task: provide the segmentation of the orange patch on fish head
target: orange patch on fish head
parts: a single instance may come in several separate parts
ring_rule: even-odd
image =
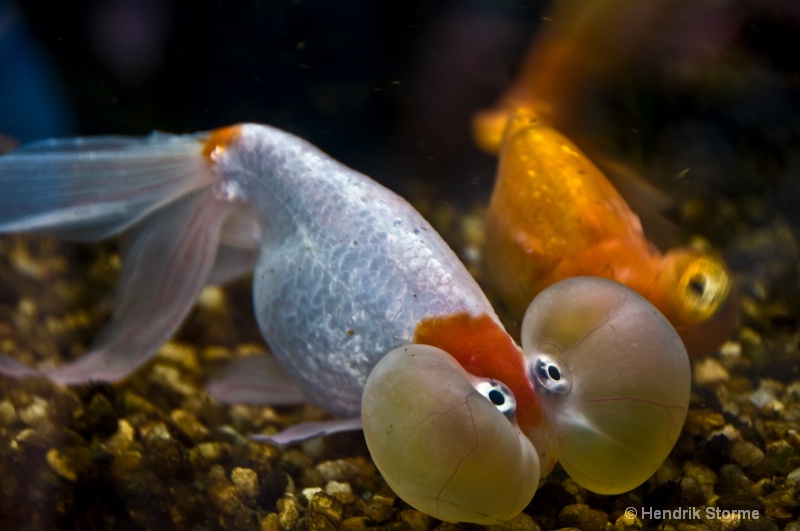
[[[491,378],[502,382],[514,393],[517,403],[517,420],[521,428],[527,433],[542,423],[542,416],[539,400],[528,377],[524,359],[521,351],[501,325],[487,315],[472,316],[464,313],[449,316],[424,319],[417,326],[414,339],[416,343],[434,346],[443,350],[455,358],[467,372],[475,376]]]

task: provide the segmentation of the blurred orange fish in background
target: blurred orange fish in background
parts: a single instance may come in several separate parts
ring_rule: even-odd
[[[484,267],[486,281],[518,320],[531,300],[544,288],[568,277],[586,275],[609,278],[630,286],[648,299],[669,319],[682,337],[691,356],[710,354],[731,335],[737,323],[738,307],[735,286],[723,260],[705,251],[684,247],[661,253],[645,236],[639,219],[599,168],[560,130],[581,135],[575,114],[591,86],[633,57],[640,41],[645,39],[663,10],[681,4],[671,0],[632,4],[630,0],[584,1],[562,0],[552,13],[552,23],[534,43],[518,77],[495,108],[477,114],[474,124],[475,141],[481,148],[500,155],[499,166],[487,216]],[[627,28],[619,32],[610,32],[608,28]]]

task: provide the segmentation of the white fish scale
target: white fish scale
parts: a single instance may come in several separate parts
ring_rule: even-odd
[[[236,181],[257,210],[264,237],[254,277],[254,298],[259,326],[278,360],[295,377],[312,402],[339,416],[353,416],[359,413],[363,385],[374,364],[390,350],[413,341],[415,329],[421,319],[463,312],[495,316],[489,302],[456,256],[423,218],[403,199],[366,177],[334,161],[309,144],[289,134],[264,126],[247,125],[217,161],[215,168],[223,178]]]

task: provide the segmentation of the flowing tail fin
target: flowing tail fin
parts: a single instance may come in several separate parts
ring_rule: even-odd
[[[39,374],[66,385],[94,381],[120,381],[148,360],[179,326],[192,307],[200,290],[210,280],[227,279],[252,268],[256,254],[257,228],[249,206],[217,191],[217,178],[213,172],[213,163],[204,154],[204,137],[155,134],[143,140],[120,137],[47,141],[25,146],[0,158],[0,233],[35,232],[73,240],[96,241],[126,230],[116,312],[85,357],[41,373],[0,355],[0,372],[17,378]]]
[[[176,136],[156,133],[142,140],[122,137],[107,137],[47,140],[26,145],[0,158],[0,183],[4,189],[0,200],[0,233],[35,232],[49,234],[60,238],[87,241],[101,240],[119,232],[135,223],[151,212],[194,190],[209,186],[215,181],[208,160],[202,156],[203,140],[201,136]]]

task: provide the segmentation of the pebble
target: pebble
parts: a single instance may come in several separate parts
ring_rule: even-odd
[[[114,458],[113,467],[116,475],[124,477],[125,474],[137,471],[142,463],[143,456],[141,452],[137,450],[124,450],[115,453]]]
[[[789,510],[795,510],[800,508],[800,489],[794,485],[790,485],[781,488],[769,494],[763,499],[764,505],[768,508],[773,508],[777,507]]]
[[[770,469],[774,472],[785,473],[791,469],[791,462],[793,457],[795,457],[795,448],[787,442],[782,440],[779,440],[768,443],[766,449],[766,455]]]
[[[216,463],[224,455],[227,449],[227,444],[215,441],[209,442],[202,442],[198,444],[190,450],[190,459],[194,462],[196,462],[196,466],[199,466],[201,462]]]
[[[331,522],[337,524],[342,520],[344,512],[343,504],[336,498],[322,491],[319,491],[311,497],[309,504],[309,510],[313,511],[322,515]]]
[[[48,401],[38,396],[34,396],[30,405],[17,409],[17,415],[22,422],[29,426],[35,426],[47,420],[49,406]]]
[[[259,415],[255,414],[256,408],[250,405],[234,404],[229,410],[229,414],[234,427],[244,433],[249,432],[254,432],[262,427],[260,422]]]
[[[763,498],[775,491],[775,485],[771,478],[762,478],[755,481],[749,490],[750,495],[754,498]]]
[[[325,492],[330,495],[339,494],[352,494],[352,488],[349,483],[340,482],[336,481],[328,481],[325,486]]]
[[[768,355],[766,351],[762,336],[753,329],[743,326],[738,335],[742,345],[745,356],[758,365],[761,365],[767,362]]]
[[[203,348],[200,353],[200,357],[202,361],[202,364],[220,362],[229,361],[232,357],[232,353],[231,349],[224,346],[216,345],[211,345]]]
[[[325,461],[316,465],[315,469],[320,473],[325,481],[348,481],[356,475],[357,471],[356,467],[347,461],[339,459],[337,460]]]
[[[782,525],[794,519],[792,512],[780,507],[770,507],[759,513],[769,519],[767,523],[772,524],[769,529],[775,529],[775,524]]]
[[[398,521],[402,524],[403,528],[409,531],[427,531],[431,528],[433,521],[431,517],[419,511],[412,509],[407,509],[399,512],[397,517]]]
[[[780,383],[769,379],[765,378],[762,379],[758,389],[749,395],[749,401],[757,407],[761,408],[771,402],[776,400],[777,395],[783,391],[783,387]]]
[[[303,442],[300,446],[302,450],[305,454],[310,456],[315,459],[319,458],[322,454],[324,449],[324,442],[322,437],[316,437],[309,440]]]
[[[606,531],[610,526],[608,515],[600,510],[590,508],[587,504],[572,504],[564,507],[558,515],[559,521],[563,526],[575,527],[584,531]]]
[[[785,405],[781,401],[777,400],[772,400],[764,404],[760,409],[760,414],[762,418],[769,419],[780,419],[784,415]]]
[[[9,427],[13,425],[17,421],[18,417],[17,413],[13,404],[7,399],[0,401],[0,426]]]
[[[184,377],[184,374],[180,368],[162,362],[158,362],[153,364],[150,370],[149,377],[152,383],[158,386],[171,391],[183,397],[189,397],[197,393],[197,388],[189,379]]]
[[[500,524],[488,525],[487,524],[486,529],[492,531],[540,531],[540,527],[529,514],[523,512],[511,519]]]
[[[379,504],[390,507],[394,505],[397,499],[393,492],[391,492],[386,486],[386,490],[382,489],[374,494],[371,499],[371,503]]]
[[[669,457],[657,470],[654,475],[656,485],[662,485],[674,483],[681,477],[681,466]]]
[[[230,479],[236,487],[241,495],[246,498],[254,498],[258,495],[259,489],[259,481],[258,474],[253,470],[248,468],[236,467],[231,472]]]
[[[708,409],[690,409],[687,416],[684,428],[689,434],[696,436],[704,435],[712,430],[722,428],[725,424],[725,420],[722,414]]]
[[[721,494],[746,495],[753,483],[738,464],[723,464],[719,470],[719,490]]]
[[[155,422],[150,422],[142,425],[140,431],[142,439],[146,442],[151,443],[157,440],[163,441],[172,439],[172,434],[166,423],[161,421],[157,421]]]
[[[692,505],[705,505],[715,494],[714,487],[717,482],[717,478],[713,471],[706,466],[694,461],[685,461],[683,465],[684,476],[681,482],[682,493],[685,497],[687,502],[690,501]]]
[[[126,391],[123,397],[124,407],[132,413],[139,413],[153,417],[157,417],[161,415],[161,411],[149,401],[138,394],[131,391]]]
[[[313,461],[311,458],[295,448],[291,448],[283,452],[282,458],[285,463],[295,468],[299,471],[304,469],[313,468]]]
[[[214,285],[204,287],[198,296],[196,304],[206,310],[224,310],[227,299],[225,292],[221,287]]]
[[[168,361],[180,366],[183,369],[191,373],[196,374],[202,373],[202,369],[198,357],[198,353],[196,347],[189,344],[173,341],[169,341],[159,348],[157,355],[160,361]]]
[[[122,451],[128,448],[133,442],[135,438],[135,429],[127,419],[119,419],[117,425],[117,430],[106,442],[106,448],[113,453]]]
[[[34,429],[30,428],[24,428],[17,433],[14,437],[14,443],[21,444],[36,443],[40,443],[47,441],[37,433]]]
[[[273,512],[266,514],[259,522],[259,527],[260,531],[282,531],[280,526],[278,514]]]
[[[309,487],[301,490],[301,495],[309,502],[314,495],[322,491],[322,487]]]
[[[695,362],[693,370],[693,379],[696,386],[703,387],[712,386],[729,381],[731,375],[726,368],[718,361],[714,358],[708,357]]]
[[[631,516],[624,512],[614,523],[614,531],[637,531],[643,529],[643,525],[640,519],[635,516]]]
[[[383,503],[375,502],[374,499],[364,507],[364,515],[379,523],[385,522],[393,519],[398,510],[389,505]]]
[[[363,515],[361,516],[354,516],[346,519],[339,525],[339,531],[367,531],[375,528],[374,522],[368,517]]]
[[[233,515],[243,505],[243,500],[239,491],[231,482],[222,478],[210,482],[207,492],[210,500],[218,510],[227,515]]]
[[[797,468],[788,474],[786,478],[788,482],[796,484],[800,484],[800,468]]]
[[[298,523],[302,509],[297,500],[292,497],[282,497],[277,501],[278,518],[279,524],[282,529],[287,530],[293,529]]]
[[[747,441],[738,440],[732,442],[730,449],[730,457],[737,463],[744,468],[751,467],[760,463],[764,458],[764,452],[756,445]]]
[[[732,361],[737,360],[741,357],[742,353],[742,349],[741,344],[733,340],[729,340],[724,343],[719,349],[719,353],[722,358],[727,361]]]
[[[47,453],[45,457],[47,463],[53,472],[65,479],[72,482],[77,481],[78,474],[71,460],[57,449],[51,448]]]
[[[785,395],[789,397],[796,402],[800,401],[800,381],[794,381],[784,388]]]
[[[199,441],[206,438],[208,435],[208,429],[193,415],[187,411],[180,409],[175,409],[170,412],[170,418],[178,430],[190,439],[194,441]]]
[[[304,518],[300,519],[301,524],[303,531],[336,531],[336,526],[319,513],[311,513]]]

